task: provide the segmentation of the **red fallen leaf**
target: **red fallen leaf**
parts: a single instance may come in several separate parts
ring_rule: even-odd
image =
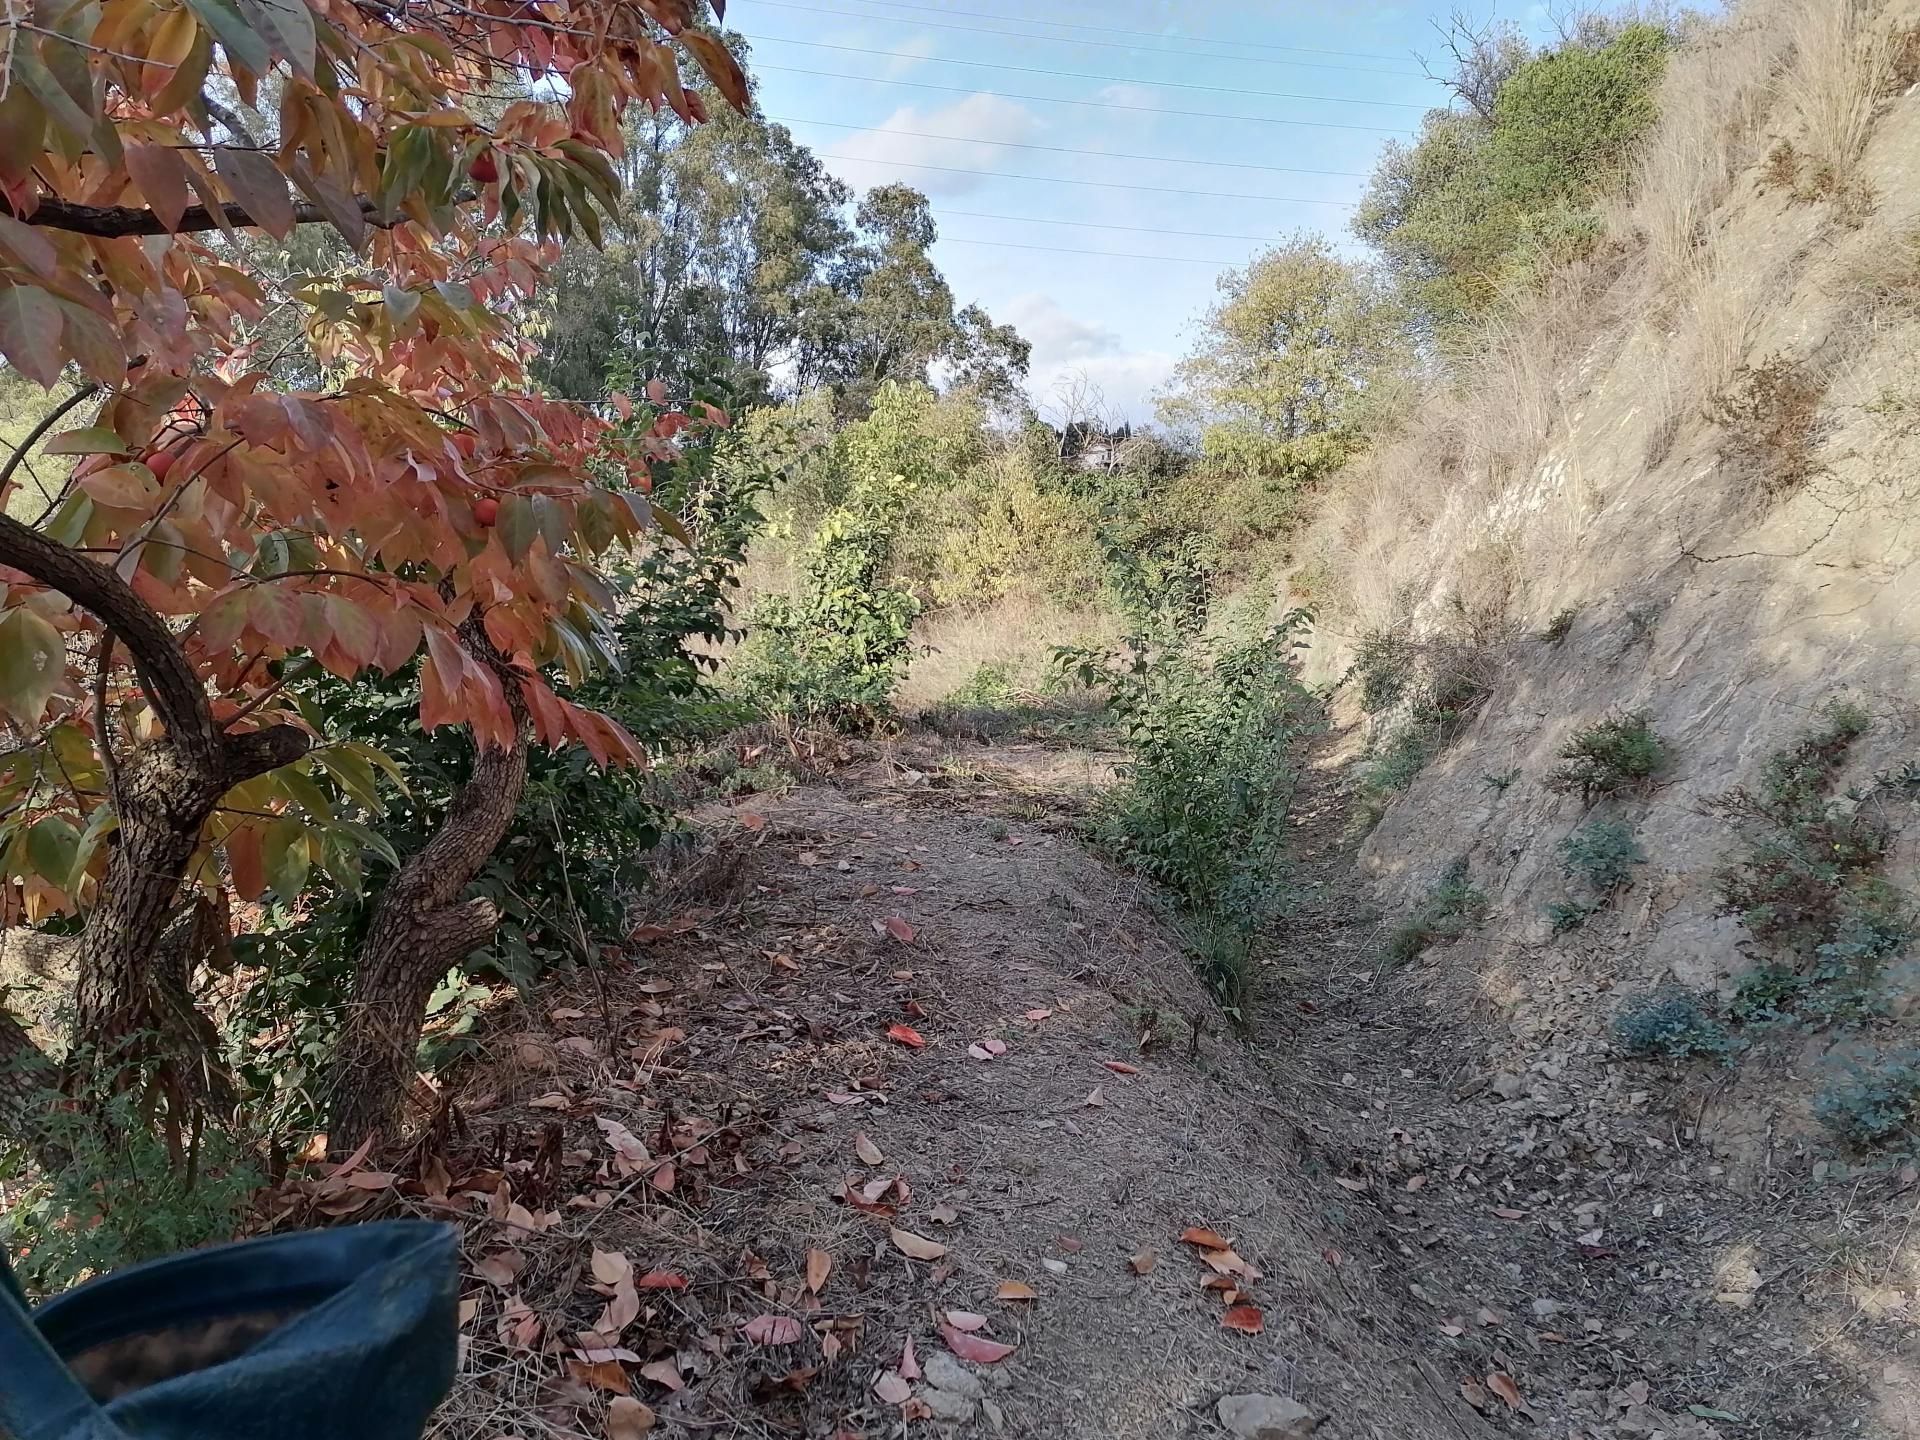
[[[660,1290],[683,1291],[689,1288],[689,1282],[686,1277],[675,1272],[657,1270],[649,1272],[635,1281],[635,1288],[641,1290]]]
[[[1008,1047],[1005,1042],[994,1038],[990,1038],[981,1042],[983,1047],[991,1055],[997,1058],[1007,1053]]]
[[[1329,1265],[1337,1268],[1343,1263],[1344,1255],[1340,1250],[1334,1247],[1326,1247],[1321,1251],[1323,1260]]]
[[[1082,1252],[1085,1248],[1085,1242],[1078,1237],[1064,1234],[1056,1237],[1057,1243],[1062,1250],[1071,1254]]]
[[[882,1402],[893,1405],[901,1405],[912,1398],[912,1390],[906,1379],[896,1373],[889,1371],[881,1374],[875,1382],[873,1389],[875,1394]]]
[[[832,1258],[828,1252],[818,1249],[810,1249],[807,1254],[806,1267],[806,1289],[817,1295],[821,1290],[829,1277],[832,1267]]]
[[[917,938],[917,932],[904,918],[896,915],[887,917],[884,921],[873,921],[876,933],[889,936],[902,943],[911,943]]]
[[[754,1343],[771,1346],[781,1346],[793,1344],[799,1341],[804,1333],[804,1328],[798,1320],[788,1316],[764,1314],[755,1317],[747,1322],[742,1331],[745,1337]]]
[[[893,1024],[886,1033],[888,1037],[905,1046],[916,1049],[924,1048],[926,1042],[917,1030],[905,1024]]]
[[[1033,1022],[1041,1022],[1051,1017],[1054,1012],[1048,1008],[1035,1008],[1026,1012],[1025,1018]]]
[[[1226,1250],[1231,1248],[1231,1242],[1213,1230],[1200,1227],[1188,1227],[1180,1236],[1181,1242],[1208,1250]]]
[[[673,1162],[667,1161],[656,1167],[649,1177],[649,1183],[660,1193],[670,1193],[674,1190],[677,1179],[677,1169]]]
[[[1223,1328],[1229,1328],[1243,1333],[1256,1335],[1263,1333],[1264,1323],[1262,1314],[1257,1307],[1250,1305],[1235,1305],[1223,1314],[1220,1322]]]
[[[899,1375],[906,1380],[920,1379],[922,1372],[916,1356],[913,1337],[909,1335],[904,1344],[902,1356],[899,1367]]]
[[[764,829],[767,822],[765,816],[760,813],[740,811],[738,818],[742,827],[750,831],[760,831]]]
[[[1510,1410],[1526,1410],[1528,1406],[1515,1381],[1505,1372],[1495,1371],[1486,1376],[1486,1388],[1506,1403]]]
[[[1015,1353],[1017,1347],[1004,1344],[960,1331],[948,1324],[942,1324],[939,1328],[943,1339],[956,1356],[963,1360],[976,1364],[992,1364],[1000,1362]]]
[[[1104,1068],[1116,1074],[1126,1076],[1135,1076],[1141,1073],[1138,1068],[1124,1062],[1109,1060],[1100,1062]]]
[[[573,1378],[588,1386],[621,1395],[630,1394],[630,1387],[625,1371],[617,1361],[589,1362],[578,1360],[568,1360],[565,1367]]]
[[[862,1131],[854,1136],[853,1144],[857,1157],[865,1164],[877,1167],[885,1162],[885,1155],[873,1141]]]
[[[946,1254],[946,1247],[936,1242],[913,1233],[895,1228],[890,1231],[890,1238],[895,1247],[911,1258],[924,1261],[938,1260]]]
[[[1460,1391],[1463,1399],[1476,1410],[1484,1412],[1490,1403],[1490,1398],[1485,1388],[1475,1378],[1469,1377],[1460,1381]]]
[[[972,1312],[950,1310],[945,1313],[946,1323],[955,1329],[967,1333],[973,1333],[984,1329],[988,1322],[987,1316]]]

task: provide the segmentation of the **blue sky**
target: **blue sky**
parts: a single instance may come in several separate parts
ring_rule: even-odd
[[[1101,388],[1113,413],[1137,420],[1151,418],[1151,398],[1191,340],[1193,322],[1212,302],[1223,261],[1239,264],[1296,229],[1320,230],[1346,246],[1348,217],[1383,142],[1407,136],[1445,92],[1421,74],[1414,52],[1431,53],[1437,40],[1428,18],[1445,14],[1454,0],[1342,4],[1289,0],[911,0],[732,0],[727,21],[748,38],[763,106],[857,189],[901,179],[929,194],[943,234],[935,253],[961,302],[980,301],[1000,321],[1013,321],[1035,345],[1032,391],[1045,412],[1060,388],[1081,374]],[[1533,29],[1542,16],[1511,7]]]

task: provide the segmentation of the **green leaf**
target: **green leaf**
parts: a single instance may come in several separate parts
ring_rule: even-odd
[[[83,491],[75,491],[62,505],[53,517],[42,527],[42,532],[50,539],[69,547],[77,547],[83,543],[94,509],[92,498]]]
[[[0,352],[23,374],[44,388],[51,388],[58,379],[62,365],[62,320],[59,306],[51,295],[34,285],[15,283],[0,290]]]
[[[34,872],[50,883],[64,890],[69,885],[78,851],[80,833],[70,821],[58,816],[47,816],[35,822],[26,836],[26,857]]]
[[[348,741],[335,748],[356,756],[383,770],[403,795],[411,795],[403,770],[399,763],[383,751],[365,742]]]
[[[60,433],[47,441],[42,450],[49,455],[82,455],[101,454],[126,455],[134,453],[122,438],[113,431],[98,427],[85,427]]]
[[[297,766],[287,766],[273,773],[284,793],[302,808],[315,823],[324,826],[333,820],[333,809],[324,792]]]
[[[51,37],[35,37],[17,31],[12,60],[13,79],[37,100],[54,123],[72,139],[84,143],[92,138],[95,127],[94,117],[76,101],[41,58],[40,43],[72,50],[71,42]]]
[[[65,646],[58,630],[38,614],[24,607],[17,607],[0,616],[0,708],[26,727],[38,726],[49,701],[61,682],[66,666]]]
[[[70,874],[76,878],[83,872],[104,837],[119,827],[118,815],[110,804],[99,804],[89,815],[87,824],[80,834]]]
[[[391,323],[396,331],[404,329],[419,307],[421,300],[420,292],[393,285],[383,287],[383,296]]]
[[[269,885],[284,901],[296,898],[305,886],[310,870],[310,858],[307,825],[297,818],[284,817],[267,826],[262,838],[263,865]]]
[[[350,753],[339,747],[328,747],[314,752],[311,758],[329,774],[345,794],[375,816],[384,812],[384,803],[380,795],[371,764],[362,757]]]
[[[314,79],[317,59],[317,36],[314,19],[304,0],[237,0],[239,11],[272,49],[287,59],[297,73],[308,80]]]
[[[532,500],[525,495],[514,492],[501,501],[497,524],[499,535],[510,560],[517,565],[523,562],[538,528]]]

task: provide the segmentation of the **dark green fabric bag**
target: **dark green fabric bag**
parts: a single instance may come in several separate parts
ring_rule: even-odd
[[[31,1311],[0,1256],[0,1435],[15,1440],[418,1440],[432,1411],[451,1386],[456,1360],[458,1268],[455,1232],[445,1225],[405,1220],[281,1235],[168,1257],[92,1280]]]

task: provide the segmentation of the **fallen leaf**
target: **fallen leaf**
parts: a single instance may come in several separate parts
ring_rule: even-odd
[[[643,1403],[630,1397],[623,1396],[610,1401],[606,1431],[607,1440],[637,1440],[655,1427],[655,1417],[653,1411]]]
[[[1179,1237],[1182,1242],[1207,1250],[1225,1250],[1231,1248],[1231,1242],[1213,1230],[1200,1227],[1188,1227]]]
[[[885,1162],[885,1155],[873,1141],[862,1131],[854,1136],[854,1149],[859,1159],[867,1165],[877,1167]]]
[[[1110,1060],[1100,1061],[1104,1068],[1118,1075],[1127,1076],[1137,1076],[1140,1072],[1138,1068],[1124,1062]]]
[[[978,1061],[989,1062],[994,1058],[993,1054],[980,1044],[976,1043],[969,1045],[967,1052],[969,1057]]]
[[[673,1162],[667,1161],[655,1167],[648,1177],[649,1182],[655,1190],[661,1193],[670,1193],[674,1190],[677,1180],[677,1168]]]
[[[1151,1273],[1157,1267],[1157,1254],[1150,1250],[1145,1250],[1133,1256],[1129,1261],[1129,1266],[1133,1273],[1139,1276],[1144,1276]]]
[[[905,1046],[916,1049],[924,1048],[926,1042],[917,1030],[907,1025],[897,1023],[889,1027],[887,1032],[888,1037]]]
[[[967,1333],[972,1333],[984,1329],[989,1322],[987,1316],[972,1312],[950,1310],[945,1313],[946,1323],[955,1329]]]
[[[623,1253],[602,1251],[596,1247],[592,1252],[590,1268],[595,1280],[602,1284],[612,1286],[632,1278],[633,1268],[631,1262]]]
[[[595,1326],[599,1332],[613,1338],[618,1338],[625,1328],[638,1318],[641,1306],[634,1286],[629,1280],[616,1286],[613,1295]]]
[[[798,1320],[788,1316],[765,1314],[755,1317],[747,1322],[742,1331],[746,1338],[754,1343],[771,1346],[783,1346],[798,1342],[804,1333],[804,1328]]]
[[[1028,1302],[1038,1300],[1037,1292],[1027,1283],[1016,1281],[1005,1281],[998,1286],[996,1293],[998,1299],[1009,1302]]]
[[[932,1207],[929,1213],[929,1218],[935,1223],[945,1226],[951,1226],[957,1223],[959,1219],[959,1213],[955,1207],[945,1202],[940,1202]]]
[[[675,1359],[670,1356],[642,1366],[639,1373],[645,1378],[662,1386],[670,1392],[678,1392],[684,1388],[684,1381],[679,1372]]]
[[[1699,1418],[1728,1421],[1738,1423],[1741,1417],[1725,1410],[1695,1403],[1687,1407],[1689,1413]]]
[[[896,1228],[890,1231],[890,1238],[895,1247],[911,1258],[927,1261],[938,1260],[946,1254],[946,1247],[933,1240]]]
[[[558,1091],[546,1093],[527,1102],[529,1108],[563,1111],[569,1109],[573,1102],[571,1096]]]
[[[1356,1178],[1344,1177],[1336,1177],[1336,1183],[1343,1188],[1355,1193],[1364,1192],[1368,1189],[1368,1181]]]
[[[903,1379],[910,1380],[921,1378],[922,1371],[917,1358],[913,1339],[910,1334],[904,1342],[901,1360],[898,1369],[899,1373]]]
[[[1504,1207],[1496,1207],[1492,1212],[1496,1217],[1508,1220],[1517,1220],[1525,1218],[1526,1212],[1521,1210]]]
[[[767,822],[765,816],[759,813],[742,811],[738,813],[738,819],[742,828],[756,832],[764,829]]]
[[[832,1258],[828,1252],[818,1249],[810,1249],[807,1254],[806,1269],[806,1289],[817,1295],[821,1290],[829,1277],[832,1267]]]
[[[1095,1087],[1088,1095],[1082,1105],[1087,1108],[1097,1108],[1104,1107],[1106,1103],[1101,1087]]]
[[[894,1372],[888,1371],[882,1373],[875,1382],[873,1389],[876,1397],[885,1403],[895,1405],[903,1404],[912,1397],[912,1389],[906,1379]]]
[[[349,1187],[372,1191],[384,1190],[392,1186],[398,1177],[394,1172],[367,1172],[363,1171],[347,1177],[346,1183]]]
[[[1460,1381],[1460,1391],[1463,1399],[1475,1409],[1483,1412],[1488,1408],[1491,1398],[1486,1390],[1476,1379],[1469,1377]]]
[[[1250,1305],[1236,1305],[1224,1312],[1221,1319],[1221,1326],[1244,1333],[1257,1335],[1263,1333],[1264,1325],[1262,1313],[1257,1307]]]
[[[982,1041],[982,1047],[992,1056],[997,1058],[1006,1054],[1009,1048],[1005,1042],[995,1038],[990,1038]]]
[[[656,1270],[639,1277],[634,1283],[638,1290],[660,1290],[683,1291],[689,1288],[689,1282],[686,1277],[675,1272]]]
[[[619,1160],[627,1164],[635,1166],[648,1163],[652,1157],[646,1146],[629,1129],[619,1122],[605,1117],[596,1117],[596,1124]]]
[[[1220,1251],[1206,1251],[1201,1254],[1202,1261],[1217,1273],[1239,1276],[1250,1282],[1256,1282],[1262,1278],[1262,1272],[1231,1249]]]
[[[1486,1388],[1506,1403],[1510,1410],[1526,1410],[1528,1406],[1515,1381],[1505,1372],[1496,1371],[1486,1375]]]
[[[590,1387],[622,1395],[630,1394],[630,1387],[625,1371],[617,1361],[590,1362],[579,1360],[568,1360],[566,1368],[573,1378]]]
[[[624,1347],[578,1348],[574,1353],[576,1359],[595,1364],[611,1361],[625,1361],[638,1364],[641,1358],[633,1351]],[[581,1332],[581,1338],[589,1338],[594,1332]]]
[[[1085,1241],[1076,1236],[1062,1234],[1056,1237],[1056,1242],[1063,1251],[1071,1254],[1083,1252],[1085,1248]]]
[[[516,1251],[502,1250],[475,1263],[474,1270],[480,1277],[495,1287],[506,1288],[512,1284],[526,1264],[525,1258]]]
[[[912,943],[916,938],[917,932],[904,918],[895,915],[886,918],[885,922],[876,922],[877,928],[901,943]]]
[[[1041,1262],[1043,1268],[1051,1274],[1062,1277],[1068,1273],[1068,1264],[1064,1261],[1051,1258],[1045,1258]]]
[[[1000,1362],[1014,1353],[1017,1347],[1008,1345],[958,1330],[946,1323],[939,1327],[943,1339],[956,1356],[963,1360],[976,1364],[992,1364]]]
[[[1049,1019],[1054,1012],[1047,1008],[1036,1008],[1026,1012],[1026,1019],[1036,1023]]]

